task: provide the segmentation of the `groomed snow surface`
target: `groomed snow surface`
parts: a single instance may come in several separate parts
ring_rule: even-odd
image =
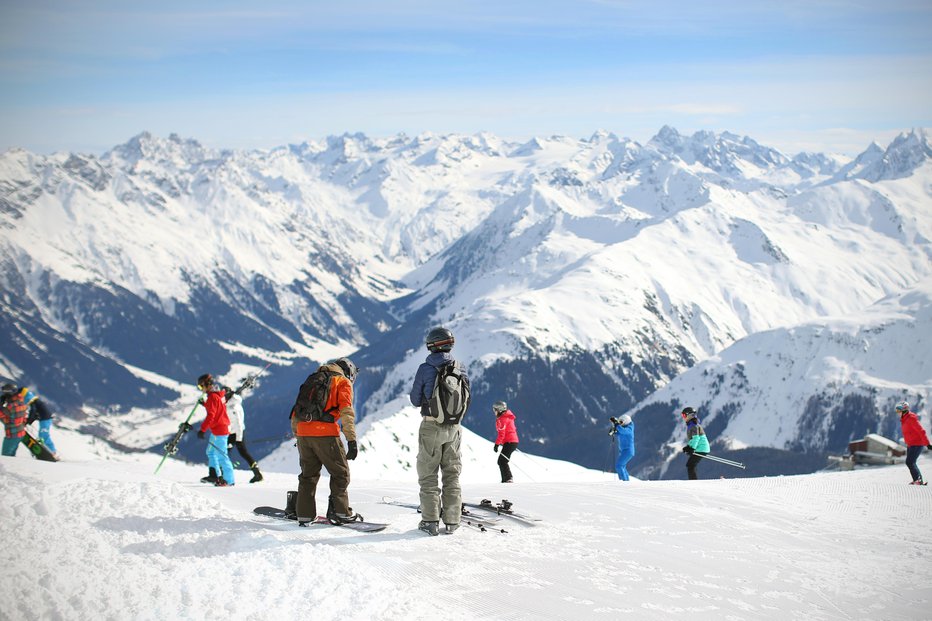
[[[430,537],[416,529],[415,511],[379,503],[383,495],[417,502],[417,480],[353,480],[350,489],[351,505],[369,520],[391,523],[382,533],[364,534],[329,526],[306,528],[252,515],[256,505],[284,506],[286,490],[296,489],[296,473],[267,473],[264,482],[250,485],[245,470],[234,488],[216,488],[197,482],[207,468],[171,460],[154,476],[158,455],[123,455],[66,429],[54,435],[64,460],[56,464],[33,460],[22,446],[16,458],[0,458],[2,619],[311,619],[319,620],[426,619],[729,619],[929,619],[932,615],[932,540],[929,536],[932,488],[911,486],[905,465],[803,476],[747,479],[617,482],[603,473],[589,472],[570,483],[558,463],[516,452],[516,484],[463,474],[465,500],[510,498],[518,509],[545,519],[534,528],[503,521],[507,534],[462,528],[452,536]],[[318,507],[326,506],[327,478],[318,489]],[[932,478],[932,460],[923,457],[919,464]]]

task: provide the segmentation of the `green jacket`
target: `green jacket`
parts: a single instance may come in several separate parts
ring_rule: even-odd
[[[710,447],[709,442],[702,427],[695,416],[686,421],[687,429],[687,443],[695,452],[702,453],[710,453]]]

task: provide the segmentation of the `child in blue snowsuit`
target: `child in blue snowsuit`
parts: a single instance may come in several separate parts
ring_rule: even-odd
[[[619,479],[625,481],[629,481],[629,475],[626,467],[628,462],[634,457],[635,453],[634,430],[634,425],[631,417],[626,414],[617,419],[613,417],[609,419],[613,424],[613,428],[609,433],[617,440],[618,452],[615,464],[615,468]]]

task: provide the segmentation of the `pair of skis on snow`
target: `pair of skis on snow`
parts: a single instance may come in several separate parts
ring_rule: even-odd
[[[533,527],[540,519],[516,512],[512,508],[512,503],[505,499],[498,503],[485,499],[478,503],[463,503],[461,521],[460,523],[484,532],[493,531],[501,533],[508,533],[506,529],[502,528],[502,518],[507,518],[514,522]],[[319,516],[308,526],[335,526],[341,528],[346,528],[360,532],[378,532],[384,530],[389,524],[368,522],[361,520],[351,522],[336,524],[331,523],[326,517]],[[283,509],[267,506],[260,506],[253,510],[255,514],[282,520],[296,521],[296,517],[290,515]],[[399,501],[388,497],[383,497],[382,503],[417,510],[421,510],[418,504]]]
[[[540,519],[513,510],[513,504],[505,498],[497,504],[487,499],[483,499],[480,503],[474,503],[464,502],[461,509],[462,513],[460,523],[484,532],[493,531],[505,534],[509,532],[501,526],[504,522],[503,518],[507,518],[513,523],[517,523],[526,526],[535,526]],[[420,512],[420,508],[418,504],[399,501],[383,496],[382,503],[414,509]]]

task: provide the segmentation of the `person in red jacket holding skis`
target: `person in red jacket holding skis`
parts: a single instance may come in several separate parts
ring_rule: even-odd
[[[516,431],[515,416],[508,408],[504,401],[498,401],[493,404],[492,409],[496,416],[496,427],[497,435],[494,448],[496,453],[501,446],[501,453],[498,460],[502,483],[509,483],[514,482],[510,467],[510,460],[513,453],[518,447],[518,436]]]
[[[207,440],[207,455],[209,467],[220,474],[214,485],[220,487],[235,486],[234,468],[228,454],[228,447],[227,443],[230,423],[225,400],[225,391],[217,386],[210,374],[203,374],[198,379],[198,388],[207,394],[200,402],[206,409],[207,414],[197,433],[198,438]]]
[[[913,478],[912,485],[925,485],[921,473],[916,464],[918,458],[923,448],[932,449],[932,445],[924,429],[921,425],[917,415],[909,410],[909,404],[905,401],[901,401],[895,406],[896,412],[900,414],[900,420],[904,441],[907,446],[906,464]]]

